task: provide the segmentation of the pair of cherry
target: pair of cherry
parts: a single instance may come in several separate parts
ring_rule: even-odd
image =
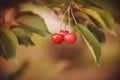
[[[59,33],[56,33],[52,34],[52,38],[51,38],[53,42],[53,43],[57,44],[61,44],[63,41],[68,44],[72,44],[76,42],[77,37],[75,33],[69,33],[69,31],[62,30],[61,29]]]

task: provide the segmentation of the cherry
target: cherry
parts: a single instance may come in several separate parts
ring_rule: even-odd
[[[64,37],[64,41],[68,44],[72,44],[76,42],[77,37],[75,33],[68,33],[70,34],[66,34]]]
[[[55,33],[54,35],[53,33],[51,40],[52,38],[53,43],[57,44],[61,44],[63,42],[64,38],[65,37],[61,34]]]
[[[61,33],[64,37],[67,33],[68,34],[70,33],[68,31],[60,30],[60,35]]]

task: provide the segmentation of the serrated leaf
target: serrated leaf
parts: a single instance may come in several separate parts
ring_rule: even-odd
[[[105,31],[106,29],[107,31],[106,26],[106,25],[104,21],[100,15],[95,11],[91,9],[88,8],[84,8],[83,12],[84,12],[93,18],[98,22],[100,23],[102,27],[101,26],[101,30]]]
[[[46,36],[50,36],[51,34],[48,30],[46,25],[44,21],[41,17],[37,15],[32,13],[33,12],[20,12],[16,17],[16,21],[18,22],[20,26],[23,26],[23,28],[29,31],[39,34],[41,36],[45,37]]]
[[[32,41],[31,38],[32,34],[33,33],[23,28],[27,26],[12,26],[11,29],[12,31],[16,36],[20,45],[22,45],[29,46],[30,44],[30,46],[35,45]]]
[[[91,52],[96,64],[98,65],[96,66],[100,66],[99,61],[100,61],[101,51],[100,43],[99,42],[89,30],[82,25],[80,24],[77,25],[77,26],[79,29],[83,38],[85,41],[85,42],[87,45],[90,51]]]
[[[115,31],[114,28],[113,28],[115,23],[113,17],[112,16],[109,12],[99,8],[91,7],[89,8],[93,10],[94,10],[101,16],[104,21],[109,32],[115,35]]]
[[[92,32],[90,33],[94,33],[93,34],[100,43],[104,43],[105,41],[105,36],[104,32],[103,32],[96,28],[92,26],[88,26],[88,29]]]
[[[0,38],[1,36],[0,43],[0,53],[2,53],[2,54],[6,59],[10,59],[14,62],[17,63],[16,58],[16,51],[18,46],[18,42],[16,37],[14,33],[13,33],[9,30],[5,29],[1,29],[3,30],[0,30]]]

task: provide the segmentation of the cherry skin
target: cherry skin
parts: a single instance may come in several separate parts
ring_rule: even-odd
[[[66,34],[64,37],[64,41],[68,44],[72,44],[76,42],[77,37],[75,33],[68,33],[70,34]]]
[[[60,30],[60,35],[61,33],[64,37],[66,34],[69,34],[69,31]]]
[[[61,44],[64,40],[64,36],[61,34],[56,33],[52,35],[52,39],[51,37],[53,43],[57,44]]]

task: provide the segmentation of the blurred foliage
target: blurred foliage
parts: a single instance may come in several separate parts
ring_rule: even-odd
[[[73,0],[0,0],[0,31],[1,35],[0,46],[0,54],[4,57],[10,58],[11,60],[15,61],[15,54],[18,44],[27,46],[30,45],[34,45],[34,41],[31,40],[31,37],[33,33],[39,34],[39,35],[43,37],[47,37],[51,35],[51,34],[48,30],[44,20],[41,16],[40,14],[36,13],[36,11],[38,11],[42,8],[46,9],[46,11],[49,7],[49,9],[53,10],[54,7],[57,7],[61,9],[61,10],[58,15],[62,13],[63,15],[67,11],[72,13],[69,13],[71,17],[71,24],[74,20],[77,25],[78,29],[77,27],[74,31],[81,32],[78,34],[81,34],[93,56],[97,64],[99,64],[99,60],[101,55],[101,51],[100,42],[104,42],[105,38],[104,37],[104,33],[108,31],[112,34],[115,35],[114,25],[115,23],[120,21],[120,14],[119,16],[120,10],[119,5],[120,1],[118,0]],[[9,8],[14,8],[16,9],[15,14],[16,15],[12,16],[14,20],[12,20],[12,22],[6,21],[6,10],[11,9]],[[87,27],[93,27],[88,29],[87,28]],[[69,16],[67,15],[63,16],[65,17]],[[71,26],[76,26],[75,24]],[[72,12],[73,9],[73,14]]]
[[[9,30],[5,29],[1,29],[3,30],[0,30],[0,38],[1,36],[0,43],[0,55],[4,56],[6,59],[10,59],[14,62],[17,63],[16,58],[16,52],[18,45],[17,39],[14,33]]]

